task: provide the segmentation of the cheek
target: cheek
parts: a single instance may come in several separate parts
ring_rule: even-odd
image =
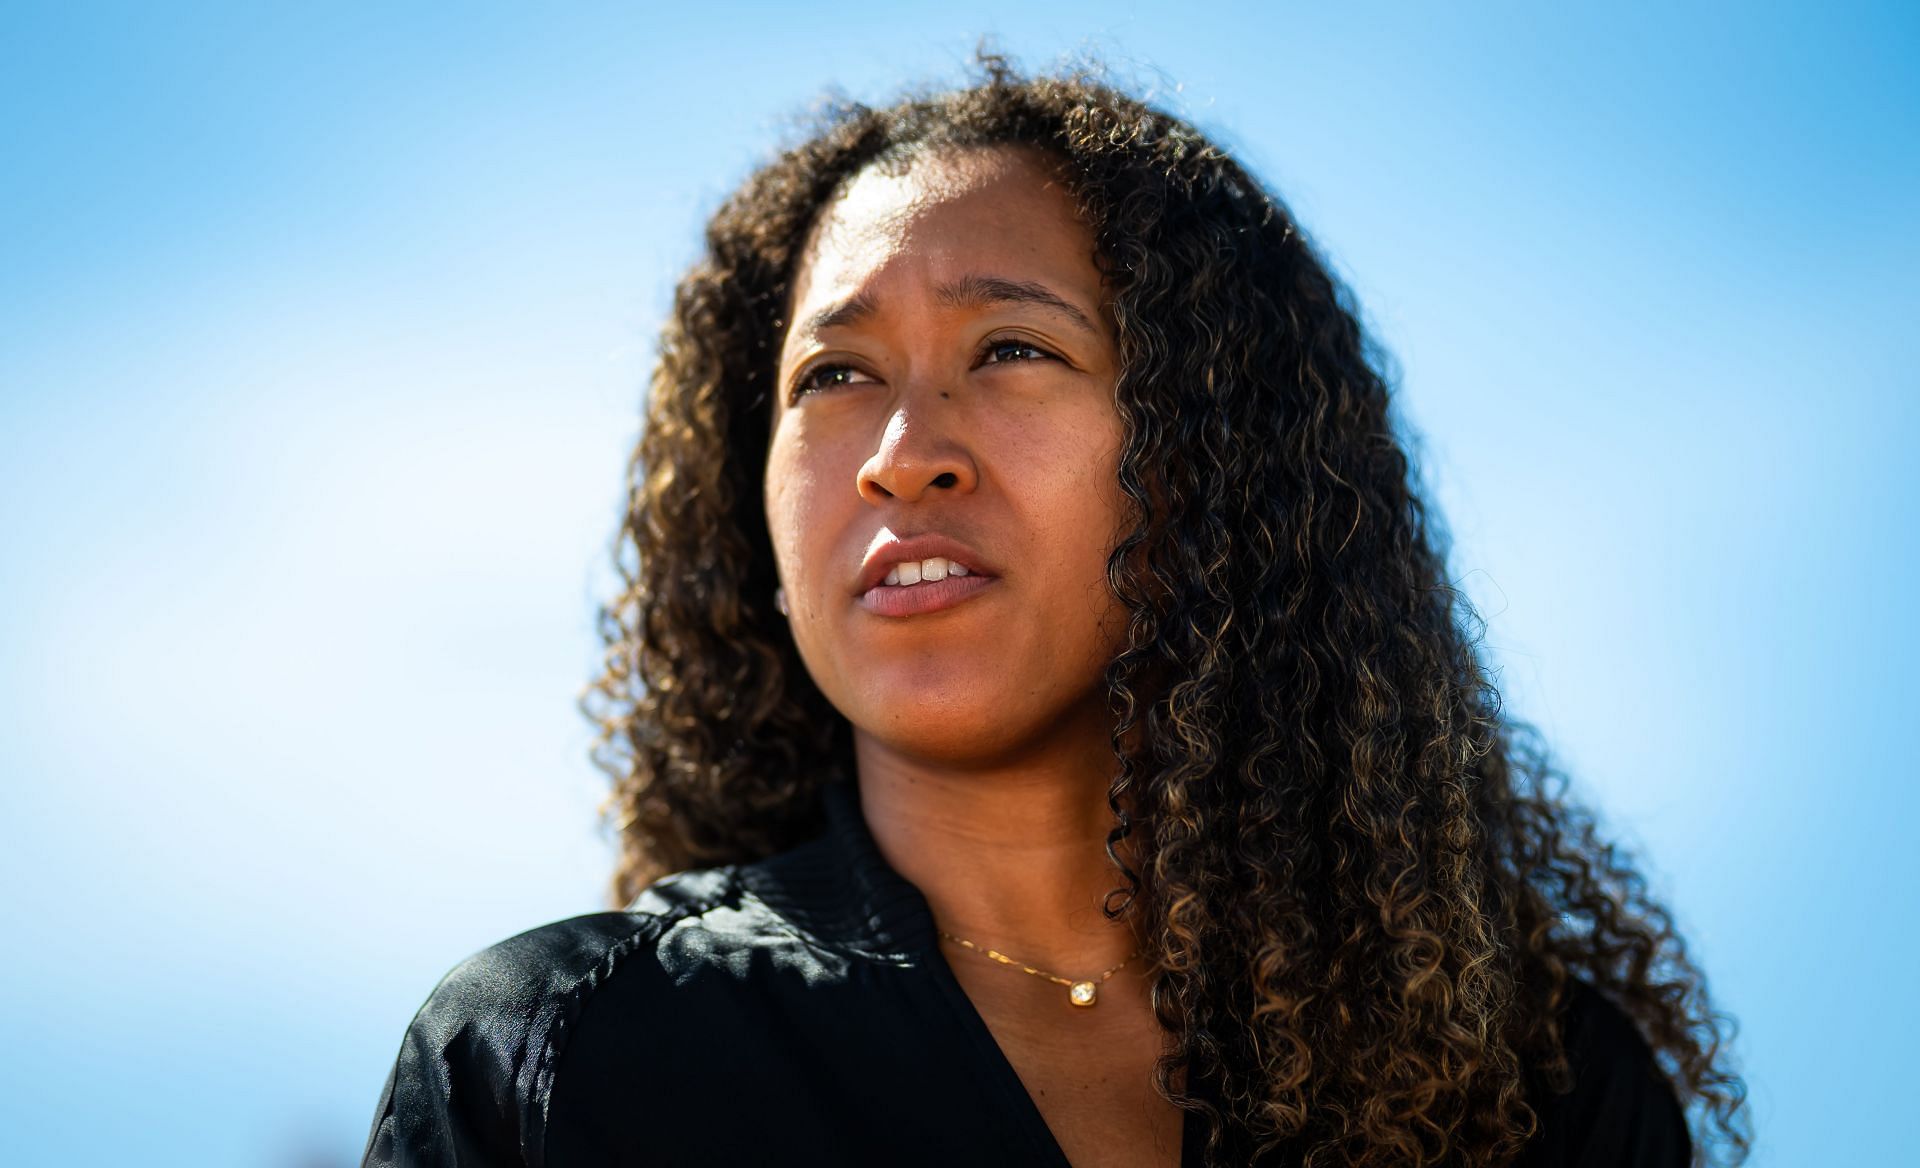
[[[846,569],[844,540],[854,519],[851,513],[864,505],[853,487],[859,462],[857,452],[828,442],[807,442],[803,434],[777,435],[768,457],[763,502],[776,565],[790,597],[827,595],[843,584],[838,575]]]
[[[782,475],[776,479],[776,469],[770,463],[768,485],[764,493],[764,505],[769,534],[777,562],[784,576],[790,572],[799,537],[798,522],[801,514],[794,504],[799,496],[790,477]]]
[[[768,454],[763,500],[771,540],[783,574],[797,570],[805,560],[802,554],[807,539],[806,526],[810,511],[806,501],[819,498],[819,475],[803,448],[790,442],[782,443],[777,437]]]
[[[1053,499],[1051,510],[1060,517],[1060,525],[1072,525],[1075,544],[1104,542],[1109,547],[1123,508],[1124,498],[1118,486],[1119,452],[1122,440],[1118,419],[1108,414],[1094,414],[1077,419],[1077,424],[1055,428],[1046,437],[1046,447],[1032,450],[1025,462],[1045,478],[1045,487],[1037,487]]]
[[[1096,416],[1084,420],[1078,431],[1050,433],[1044,449],[1035,447],[1023,462],[1026,471],[1008,488],[1022,501],[1050,565],[1052,578],[1061,583],[1060,600],[1078,610],[1103,610],[1112,598],[1106,582],[1106,563],[1113,546],[1124,533],[1127,511],[1117,480],[1120,437],[1116,420]]]

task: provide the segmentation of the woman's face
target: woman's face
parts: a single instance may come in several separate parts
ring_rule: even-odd
[[[1090,235],[1068,194],[1038,155],[1011,149],[972,149],[924,156],[902,174],[870,167],[824,212],[796,271],[779,372],[763,499],[796,644],[816,684],[866,741],[912,760],[984,767],[1012,763],[1052,749],[1107,750],[1103,671],[1118,649],[1126,620],[1106,581],[1105,564],[1127,514],[1116,476],[1122,430],[1114,400],[1118,355]],[[908,565],[895,584],[873,582],[901,560]],[[938,580],[942,560],[965,569]]]

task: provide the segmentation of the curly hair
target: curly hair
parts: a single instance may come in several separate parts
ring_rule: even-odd
[[[1104,675],[1116,724],[1108,854],[1120,876],[1107,915],[1136,914],[1152,960],[1152,1008],[1176,1041],[1155,1069],[1158,1091],[1206,1120],[1209,1163],[1233,1137],[1258,1160],[1287,1144],[1311,1166],[1507,1165],[1539,1124],[1525,1089],[1529,1071],[1560,1093],[1572,1086],[1561,1021],[1579,976],[1634,1020],[1688,1111],[1698,1160],[1741,1163],[1751,1144],[1743,1081],[1727,1066],[1732,1020],[1711,1010],[1703,977],[1632,859],[1602,837],[1529,726],[1506,716],[1476,652],[1484,626],[1444,573],[1445,532],[1424,503],[1390,415],[1384,359],[1359,326],[1351,300],[1274,194],[1193,127],[1083,72],[1030,78],[985,55],[980,79],[959,91],[911,94],[885,110],[843,101],[823,111],[810,136],[755,172],[709,221],[703,256],[679,284],[660,347],[615,556],[623,587],[599,613],[605,668],[581,699],[600,732],[593,756],[614,782],[604,812],[622,841],[612,900],[624,906],[660,874],[769,856],[821,830],[820,786],[852,772],[851,729],[814,685],[772,600],[777,578],[761,499],[776,361],[796,259],[821,208],[861,169],[944,149],[1026,145],[1055,158],[1093,231],[1116,322],[1122,366],[1115,392],[1125,435],[1119,474],[1132,525],[1107,562],[1109,584],[1130,615],[1125,644]],[[1220,1107],[1183,1090],[1177,1068],[1220,1083]]]

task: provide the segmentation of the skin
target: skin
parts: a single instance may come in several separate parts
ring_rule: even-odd
[[[1135,953],[1138,938],[1100,913],[1103,896],[1121,882],[1103,847],[1113,819],[1104,799],[1114,766],[1102,673],[1124,638],[1124,613],[1106,584],[1106,559],[1126,526],[1127,504],[1116,483],[1122,426],[1113,398],[1119,356],[1089,229],[1043,157],[1000,147],[933,154],[896,173],[869,167],[821,215],[797,269],[780,361],[763,499],[796,645],[815,683],[852,726],[864,814],[883,856],[924,894],[939,928],[1069,978],[1093,977]],[[1150,1012],[1140,958],[1102,984],[1096,1008],[1070,1007],[1064,988],[945,943],[946,958],[1073,1163],[1127,1166],[1178,1164],[1180,1115],[1148,1086],[1165,1038]],[[955,608],[906,617],[880,617],[858,604],[856,578],[875,541],[933,530],[976,548],[998,579]]]

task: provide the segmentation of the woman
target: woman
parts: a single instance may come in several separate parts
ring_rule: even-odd
[[[425,1164],[1666,1165],[1746,1152],[1745,1110],[1699,975],[1642,881],[1561,795],[1533,739],[1500,716],[1389,417],[1389,396],[1343,294],[1276,199],[1191,127],[1085,78],[1021,79],[992,59],[979,86],[878,111],[852,106],[751,179],[716,215],[664,335],[623,536],[637,557],[605,619],[608,667],[592,693],[623,846],[613,911],[559,922],[494,945],[448,974],[410,1027],[375,1122],[367,1164]]]

